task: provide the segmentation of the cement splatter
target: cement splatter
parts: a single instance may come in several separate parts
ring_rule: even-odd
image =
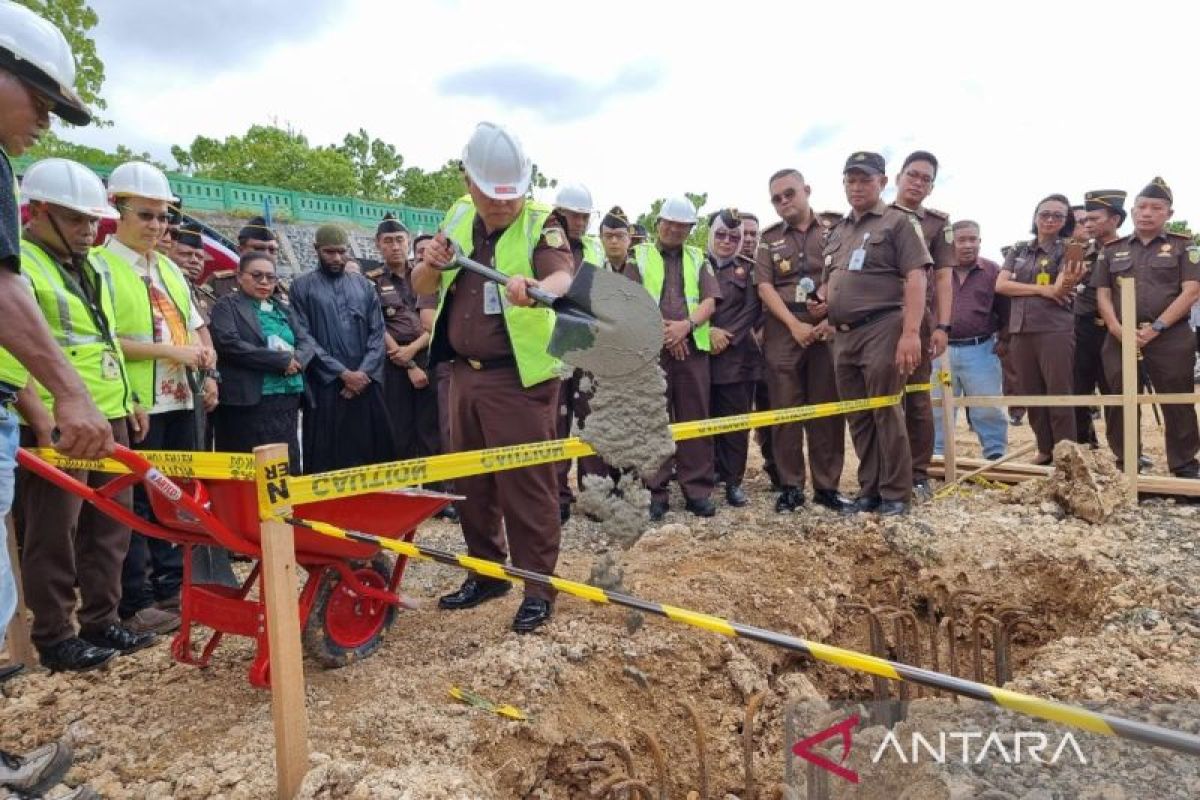
[[[584,488],[576,502],[580,510],[599,523],[602,531],[611,542],[625,549],[632,547],[642,535],[647,525],[647,511],[651,495],[634,473],[625,473],[614,488],[612,480],[605,476],[585,476],[583,480]]]

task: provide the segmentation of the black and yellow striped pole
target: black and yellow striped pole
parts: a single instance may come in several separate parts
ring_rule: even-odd
[[[914,683],[995,704],[1008,709],[1095,733],[1127,739],[1192,755],[1200,755],[1200,736],[1096,712],[1056,701],[1044,699],[768,630],[673,606],[650,601],[554,576],[545,575],[461,554],[455,554],[406,542],[341,529],[324,523],[287,518],[289,523],[333,537],[372,544],[408,557],[423,558],[469,570],[486,577],[513,582],[525,582],[551,587],[563,593],[601,604],[613,604],[652,614],[725,636],[745,638],[807,655],[818,660],[878,677]]]

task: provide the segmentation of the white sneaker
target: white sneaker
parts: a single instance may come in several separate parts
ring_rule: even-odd
[[[73,759],[72,749],[66,742],[60,741],[44,745],[21,756],[0,751],[0,786],[24,794],[39,795],[59,782],[69,769]]]

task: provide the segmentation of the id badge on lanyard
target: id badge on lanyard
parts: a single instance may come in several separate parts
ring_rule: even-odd
[[[102,353],[101,362],[101,372],[103,380],[116,380],[120,379],[120,369],[116,354],[112,350],[107,350]]]
[[[865,246],[870,236],[870,232],[864,234],[860,247],[854,250],[848,265],[848,270],[853,271],[861,271],[865,262],[866,251]]]

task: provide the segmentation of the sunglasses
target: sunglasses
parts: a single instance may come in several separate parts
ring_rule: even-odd
[[[165,225],[169,223],[170,217],[167,213],[157,214],[151,212],[140,210],[133,212],[137,218],[144,223],[149,224],[155,222]]]
[[[905,171],[904,175],[910,180],[916,183],[926,185],[932,185],[935,180],[933,176],[913,171]]]
[[[789,188],[778,194],[772,194],[770,198],[773,204],[777,205],[784,201],[793,199],[796,195],[796,190],[793,188]]]
[[[1066,214],[1059,212],[1039,212],[1037,216],[1038,219],[1044,221],[1061,221],[1066,219]]]
[[[735,241],[740,237],[735,233],[727,231],[716,231],[713,235],[715,241]]]
[[[274,273],[258,271],[254,271],[245,273],[255,284],[273,284],[277,282],[278,278],[276,274]]]

